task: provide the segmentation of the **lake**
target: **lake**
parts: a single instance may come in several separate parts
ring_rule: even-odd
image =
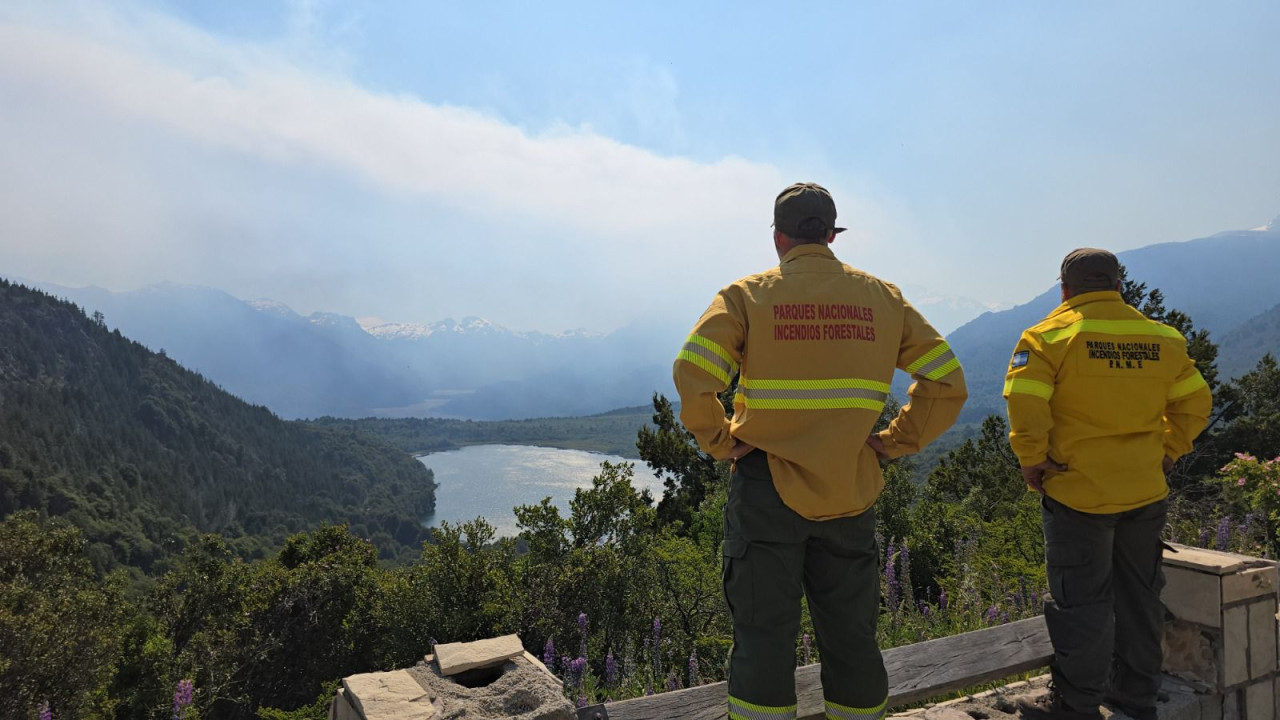
[[[476,445],[457,450],[418,456],[419,460],[433,471],[436,483],[436,513],[423,519],[425,525],[433,526],[442,521],[463,522],[483,517],[496,528],[498,536],[515,536],[518,531],[513,510],[514,506],[536,504],[548,496],[566,517],[575,489],[590,487],[592,478],[599,474],[601,462],[634,462],[633,484],[639,489],[650,488],[656,501],[662,495],[662,485],[643,462],[610,455],[582,451],[530,446],[502,445]]]

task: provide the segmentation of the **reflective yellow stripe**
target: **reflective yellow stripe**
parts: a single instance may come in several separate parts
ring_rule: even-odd
[[[1054,393],[1054,386],[1035,380],[1019,378],[1006,379],[1003,390],[1003,396],[1007,398],[1011,394],[1019,393],[1032,395],[1049,401]]]
[[[725,348],[705,337],[695,334],[691,334],[686,342],[697,344],[710,350],[721,358],[726,364],[733,365],[732,355]]]
[[[736,370],[736,366],[727,350],[707,338],[696,334],[691,334],[676,359],[687,361],[704,370],[720,381],[723,385],[727,386]]]
[[[936,381],[961,367],[959,362],[952,353],[950,357],[946,357],[945,362],[931,369],[927,368],[919,374],[930,380]]]
[[[770,410],[785,409],[810,410],[841,409],[864,409],[878,412],[882,410],[889,394],[890,386],[883,382],[858,378],[841,378],[808,380],[786,379],[762,379],[740,378],[738,395],[734,399],[749,408]]]
[[[931,364],[935,360],[941,359],[941,357],[951,351],[951,346],[946,341],[942,341],[931,350],[920,356],[916,357],[915,361],[906,367],[906,372],[913,374],[918,373],[923,369],[925,365]]]
[[[1059,329],[1042,332],[1041,337],[1047,343],[1053,344],[1068,340],[1083,332],[1111,335],[1140,335],[1166,337],[1174,339],[1186,339],[1178,331],[1170,327],[1149,320],[1111,320],[1083,319]]]
[[[825,702],[826,719],[831,720],[866,720],[870,718],[882,718],[885,714],[887,703],[887,699],[876,706],[869,708],[859,708],[841,705],[830,701]]]
[[[734,720],[789,720],[796,717],[797,706],[793,704],[788,706],[766,706],[750,703],[730,695],[728,699],[729,717]]]
[[[1207,387],[1207,382],[1197,370],[1194,375],[1176,383],[1171,387],[1166,398],[1172,400],[1181,398],[1194,393],[1200,389]]]

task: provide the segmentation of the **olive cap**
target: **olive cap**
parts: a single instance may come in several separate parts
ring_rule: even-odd
[[[830,193],[823,187],[814,183],[795,183],[784,189],[776,198],[774,212],[774,228],[790,237],[823,237],[829,229],[836,233],[843,232],[845,228],[833,227],[837,216],[834,201]]]
[[[1094,248],[1081,248],[1072,251],[1063,260],[1060,272],[1060,279],[1073,291],[1079,292],[1105,290],[1115,290],[1120,274],[1119,262],[1114,254],[1106,250]]]

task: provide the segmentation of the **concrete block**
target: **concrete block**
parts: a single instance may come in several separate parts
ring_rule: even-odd
[[[1224,605],[1264,595],[1275,595],[1278,585],[1277,567],[1271,566],[1246,570],[1222,577],[1222,601]]]
[[[1223,698],[1222,705],[1222,714],[1221,716],[1223,720],[1242,720],[1241,707],[1241,691],[1236,690],[1227,692]]]
[[[1166,584],[1162,592],[1161,599],[1166,606],[1177,618],[1215,628],[1221,626],[1221,578],[1216,575],[1184,568],[1166,566],[1164,570]]]
[[[466,643],[453,643],[434,646],[435,655],[441,674],[447,676],[454,675],[472,669],[497,665],[516,657],[522,656],[525,652],[518,635],[512,634],[504,636]]]
[[[1239,606],[1226,610],[1223,615],[1222,676],[1223,687],[1230,687],[1247,682],[1250,678],[1248,666],[1249,652],[1248,616],[1247,607]]]
[[[343,688],[338,688],[334,699],[331,703],[329,713],[329,720],[365,720],[351,705],[347,700]]]
[[[343,680],[344,695],[364,720],[425,720],[436,715],[436,708],[430,701],[427,691],[405,670],[361,674],[348,677]]]
[[[1271,679],[1248,686],[1244,691],[1245,710],[1243,714],[1246,720],[1275,720],[1275,708],[1274,681]]]
[[[1169,544],[1173,548],[1164,550],[1162,563],[1167,567],[1171,566],[1191,568],[1203,572],[1218,575],[1227,575],[1247,566],[1256,565],[1259,561],[1252,557],[1176,544]]]
[[[1269,675],[1277,669],[1276,623],[1276,603],[1272,596],[1248,606],[1249,630],[1250,675],[1253,680]]]

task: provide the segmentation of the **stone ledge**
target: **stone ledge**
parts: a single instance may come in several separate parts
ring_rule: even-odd
[[[526,654],[518,635],[512,634],[499,637],[465,643],[453,643],[438,645],[434,648],[435,659],[441,673],[446,676],[456,675],[469,670],[503,664],[508,660]]]
[[[363,720],[425,720],[437,715],[437,708],[433,705],[426,689],[405,670],[387,672],[358,674],[343,679],[342,698]]]
[[[1198,548],[1184,545],[1168,543],[1163,555],[1164,566],[1184,567],[1199,572],[1221,576],[1231,574],[1246,568],[1276,566],[1275,562],[1238,554]]]

